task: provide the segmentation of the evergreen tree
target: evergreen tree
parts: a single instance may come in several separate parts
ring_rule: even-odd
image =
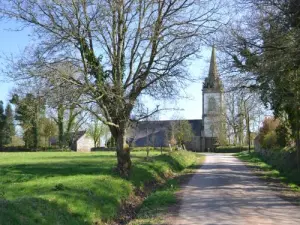
[[[5,135],[4,135],[5,119],[4,110],[3,103],[4,102],[0,101],[0,147],[2,147],[5,143],[5,138],[4,140]]]
[[[11,144],[12,142],[12,138],[15,134],[15,128],[14,121],[14,117],[12,108],[10,104],[7,104],[6,108],[5,109],[5,114],[4,131],[4,144]]]
[[[231,50],[228,51],[232,57],[234,67],[246,75],[245,80],[249,81],[249,88],[254,91],[257,91],[260,95],[262,102],[274,112],[275,117],[280,117],[287,115],[289,123],[297,150],[298,166],[300,170],[300,77],[300,18],[300,4],[298,0],[275,1],[263,0],[261,1],[251,0],[247,2],[252,10],[251,15],[252,21],[247,21],[232,32],[234,39],[234,44],[228,45]]]
[[[40,128],[40,119],[44,112],[45,105],[43,99],[40,97],[36,97],[32,94],[28,93],[25,97],[21,98],[17,95],[14,95],[11,101],[12,103],[16,105],[15,116],[16,120],[18,120],[24,132],[23,138],[25,142],[25,146],[28,148],[32,148],[36,149],[39,145],[40,140],[40,136],[39,132]]]

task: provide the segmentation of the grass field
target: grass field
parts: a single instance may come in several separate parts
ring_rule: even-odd
[[[195,164],[197,160],[195,154],[181,151],[163,155],[158,152],[151,152],[151,158],[147,161],[145,160],[146,152],[133,152],[132,156],[133,162],[132,174],[128,180],[120,178],[114,171],[116,163],[115,153],[111,152],[84,153],[62,152],[11,153],[0,153],[0,225],[20,225],[43,224],[47,225],[60,224],[64,225],[89,224],[99,224],[110,221],[117,218],[120,206],[127,199],[134,194],[134,190],[138,188],[142,189],[152,182],[159,182],[164,183],[171,174],[175,173]]]
[[[264,178],[269,179],[275,179],[280,181],[288,185],[293,191],[300,192],[300,171],[296,169],[292,170],[286,170],[283,168],[280,170],[277,168],[269,164],[258,154],[254,152],[249,153],[247,152],[243,152],[241,153],[237,153],[236,156],[240,159],[248,163],[248,165],[255,167],[256,169],[260,170],[260,173]]]

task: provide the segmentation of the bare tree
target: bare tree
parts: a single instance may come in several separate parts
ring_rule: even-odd
[[[90,126],[88,130],[88,135],[92,138],[93,138],[94,143],[94,147],[101,147],[101,140],[102,138],[106,138],[108,131],[109,133],[108,127],[104,124],[100,122],[99,121],[99,120],[92,118],[92,120],[90,124]],[[104,141],[106,141],[105,139]]]
[[[226,93],[225,94],[225,98],[226,118],[225,122],[226,121],[228,140],[229,144],[231,144],[231,143],[235,145],[237,144],[238,128],[237,106],[236,100],[237,101],[235,92],[228,92]]]
[[[237,144],[241,145],[244,144],[246,138],[249,149],[250,147],[251,141],[253,137],[251,135],[254,131],[251,127],[255,128],[259,127],[261,117],[260,116],[264,111],[264,107],[260,99],[258,94],[254,92],[250,92],[249,90],[245,89],[237,89],[235,90],[229,90],[225,93],[226,111],[226,116],[227,132],[229,136],[228,139],[232,141],[233,144]]]
[[[166,133],[166,138],[168,142],[171,146],[175,146],[176,145],[177,147],[185,149],[185,144],[190,142],[193,140],[194,136],[193,130],[191,125],[188,120],[186,120],[182,117],[177,114],[172,116],[174,118],[173,119],[170,123],[168,129]]]
[[[125,143],[125,137],[131,113],[140,96],[146,94],[158,98],[166,98],[176,95],[179,87],[183,87],[190,78],[187,69],[186,62],[198,53],[203,42],[218,26],[220,4],[216,1],[200,0],[107,0],[100,1],[92,0],[55,1],[24,0],[0,0],[0,16],[17,20],[26,26],[32,27],[37,37],[37,42],[18,65],[15,75],[33,75],[32,70],[41,67],[47,67],[48,71],[52,70],[57,72],[57,64],[67,62],[78,69],[75,74],[71,75],[62,73],[54,78],[59,83],[66,82],[84,93],[85,104],[79,104],[83,108],[88,110],[100,120],[109,126],[111,133],[117,143],[118,170],[122,174],[127,176],[131,165],[130,150]]]
[[[179,120],[175,122],[175,137],[177,141],[178,145],[184,149],[185,149],[185,144],[192,141],[194,135],[191,124],[186,120]]]

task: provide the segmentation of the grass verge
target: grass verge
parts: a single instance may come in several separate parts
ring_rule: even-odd
[[[188,178],[193,174],[194,170],[203,164],[205,157],[204,155],[197,155],[197,159],[192,162],[181,171],[173,176],[172,178],[168,180],[161,186],[155,191],[151,193],[146,198],[141,205],[138,211],[137,218],[133,220],[128,224],[133,225],[151,225],[162,224],[164,221],[164,217],[168,210],[170,206],[178,202],[176,197],[176,193],[179,189],[181,183],[186,182],[186,178]]]
[[[241,152],[234,155],[236,156],[243,161],[247,162],[248,165],[255,168],[259,173],[262,177],[268,180],[278,181],[281,182],[291,188],[291,190],[295,191],[300,193],[300,171],[296,170],[280,170],[273,166],[267,163],[258,153],[252,152],[251,153],[245,152]]]
[[[11,225],[50,225],[54,224],[75,225],[111,223],[118,218],[123,205],[136,196],[139,191],[145,193],[155,184],[164,185],[170,177],[195,164],[197,158],[194,153],[183,151],[162,155],[158,152],[152,151],[150,159],[145,161],[146,152],[134,152],[132,156],[133,164],[132,173],[129,179],[121,179],[114,171],[116,160],[115,153],[111,152],[82,153],[66,152],[44,152],[22,153],[0,153],[0,224]]]

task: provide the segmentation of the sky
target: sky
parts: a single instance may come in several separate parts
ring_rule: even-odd
[[[202,86],[203,80],[200,79],[195,82],[189,84],[182,94],[188,98],[179,99],[175,101],[166,103],[164,102],[157,102],[149,101],[145,104],[150,108],[158,104],[163,108],[176,108],[182,110],[172,110],[164,111],[159,114],[159,119],[163,120],[170,119],[175,117],[185,119],[202,119]],[[18,28],[17,24],[13,22],[8,22],[0,21],[0,64],[2,69],[7,67],[7,63],[4,56],[15,55],[19,55],[30,42],[31,40],[30,33],[28,30],[16,31],[12,30]],[[200,53],[201,57],[192,61],[189,66],[189,70],[193,77],[206,77],[208,72],[210,55],[211,53],[211,48],[207,45]],[[13,83],[8,81],[1,69],[0,74],[0,99],[6,104],[9,99],[9,92],[13,87]]]
[[[13,86],[13,82],[8,82],[8,80],[4,75],[2,71],[5,67],[6,68],[8,63],[5,59],[6,57],[12,55],[10,54],[18,55],[21,53],[28,44],[30,40],[29,33],[26,31],[22,31],[18,32],[11,30],[19,27],[16,23],[10,22],[0,21],[0,77],[0,100],[1,100],[6,104],[9,99],[9,93]]]

